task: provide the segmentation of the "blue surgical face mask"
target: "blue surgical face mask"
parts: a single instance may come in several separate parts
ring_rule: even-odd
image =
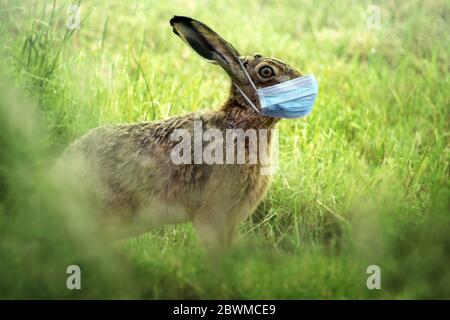
[[[263,88],[257,89],[241,62],[240,63],[248,79],[257,93],[260,104],[260,111],[256,107],[243,91],[235,83],[235,85],[238,90],[257,113],[268,116],[282,118],[298,118],[307,116],[312,111],[318,90],[318,85],[315,77],[311,74],[286,81],[278,84]]]

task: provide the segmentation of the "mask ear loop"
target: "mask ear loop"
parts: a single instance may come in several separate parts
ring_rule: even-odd
[[[257,114],[261,112],[258,109],[248,97],[241,89],[236,83],[233,83],[240,93],[251,106]],[[242,63],[240,59],[238,57],[238,61],[241,67],[249,81],[256,93],[257,93],[257,89],[248,73]]]
[[[251,106],[257,114],[258,112],[259,114],[259,111],[253,103],[247,96],[240,88],[237,84],[234,83],[235,87],[237,88],[240,93]]]

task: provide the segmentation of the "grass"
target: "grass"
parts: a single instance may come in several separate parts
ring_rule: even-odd
[[[2,54],[0,93],[0,298],[182,298],[302,299],[450,298],[449,175],[449,45],[450,6],[447,1],[377,1],[381,9],[381,29],[368,29],[366,24],[368,1],[241,1],[229,2],[203,1],[88,1],[81,3],[81,30],[71,31],[66,28],[67,3],[60,1],[4,1],[0,1],[0,38]],[[218,108],[227,96],[230,84],[223,71],[202,61],[172,33],[168,21],[174,14],[192,16],[210,25],[244,54],[257,52],[282,59],[303,72],[315,74],[319,82],[319,97],[313,113],[305,119],[280,121],[280,165],[268,195],[252,217],[241,226],[241,239],[231,253],[213,261],[199,248],[191,225],[167,226],[137,238],[112,244],[95,236],[95,221],[91,218],[95,209],[89,206],[75,179],[61,180],[62,174],[48,173],[55,159],[69,143],[93,127],[108,123],[148,121],[199,110]],[[82,291],[66,290],[66,267],[77,263],[82,269]],[[366,289],[366,267],[379,264],[382,274],[382,290]]]

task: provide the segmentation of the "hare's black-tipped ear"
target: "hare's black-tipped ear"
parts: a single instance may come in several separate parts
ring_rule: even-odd
[[[225,70],[232,78],[237,79],[241,78],[242,69],[240,71],[239,58],[240,54],[232,45],[227,42],[215,32],[203,23],[188,17],[180,16],[174,16],[170,21],[170,23],[173,28],[174,33],[180,37],[185,42],[201,56],[212,63],[217,63],[222,66]]]
[[[210,62],[214,63],[217,62],[214,58],[214,50],[207,40],[197,28],[201,30],[202,24],[199,23],[198,28],[194,27],[195,23],[193,19],[187,17],[175,16],[170,20],[170,23],[173,28],[173,32],[177,35],[184,41],[201,56]]]

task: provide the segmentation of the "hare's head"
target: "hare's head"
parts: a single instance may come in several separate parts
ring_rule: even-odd
[[[256,108],[260,108],[256,92],[254,86],[259,89],[270,86],[302,76],[302,74],[285,63],[277,59],[265,57],[259,54],[255,54],[252,56],[242,56],[234,47],[206,25],[189,17],[175,16],[170,21],[173,31],[185,42],[201,56],[210,62],[219,65],[225,70],[232,80],[254,104]],[[238,90],[235,86],[232,86],[230,99],[237,103],[240,107],[251,109],[251,105]],[[251,78],[252,82],[248,79]]]

